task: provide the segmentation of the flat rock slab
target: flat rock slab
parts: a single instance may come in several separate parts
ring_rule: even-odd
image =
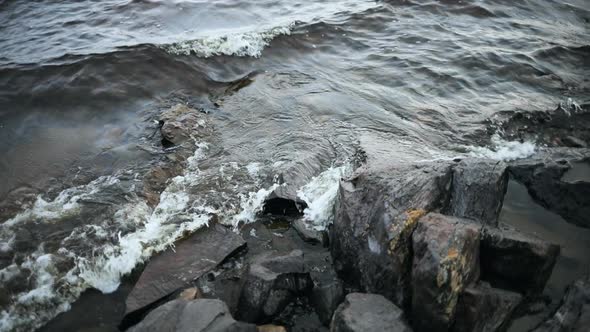
[[[197,231],[189,237],[176,243],[175,248],[164,251],[151,259],[127,299],[126,304],[126,314],[132,313],[161,299],[181,288],[190,286],[190,282],[214,268],[227,257],[244,246],[245,242],[241,236],[214,222],[209,227],[205,227]]]
[[[330,332],[353,332],[376,331],[407,332],[411,332],[411,330],[405,322],[403,318],[403,311],[381,295],[375,294],[353,293],[347,295],[344,301],[338,308],[334,314],[331,324]]]

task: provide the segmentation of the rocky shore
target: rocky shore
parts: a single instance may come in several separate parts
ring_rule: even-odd
[[[135,331],[506,331],[514,319],[548,307],[542,293],[560,253],[560,245],[498,222],[509,180],[523,184],[536,202],[578,227],[590,228],[590,182],[584,179],[564,180],[576,166],[590,164],[590,150],[586,148],[589,130],[586,113],[567,114],[570,131],[564,130],[564,111],[559,109],[542,115],[512,114],[502,123],[504,135],[518,139],[532,138],[529,128],[536,125],[541,132],[536,136],[545,146],[530,157],[513,160],[499,160],[480,157],[411,161],[360,147],[352,174],[340,179],[332,224],[325,230],[317,230],[304,221],[305,202],[298,198],[295,187],[280,186],[267,196],[264,207],[254,222],[227,228],[213,213],[207,225],[177,242],[174,246],[156,255],[136,272],[139,276],[127,297],[125,313],[119,328]],[[144,175],[143,195],[155,206],[168,179],[180,173],[194,147],[195,137],[210,139],[214,133],[208,131],[206,114],[181,106],[174,106],[159,118],[159,129],[163,145],[176,151]],[[567,289],[560,305],[532,330],[537,331],[584,331],[590,324],[590,298],[588,277],[582,277]],[[309,178],[309,173],[295,171],[287,176]]]

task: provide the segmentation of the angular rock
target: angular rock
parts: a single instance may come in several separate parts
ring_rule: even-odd
[[[160,131],[164,139],[171,144],[178,145],[192,138],[197,138],[209,133],[211,129],[207,124],[208,124],[205,114],[181,104],[178,104],[162,113],[159,121],[161,125]]]
[[[562,181],[562,177],[570,168],[572,163],[590,159],[590,149],[552,149],[541,153],[538,158],[517,161],[510,164],[509,169],[515,180],[525,185],[533,199],[546,208],[560,215],[567,221],[581,227],[590,228],[590,219],[586,216],[590,215],[590,182],[579,181],[575,182]]]
[[[500,331],[504,330],[511,318],[516,308],[522,300],[522,296],[517,293],[490,287],[489,284],[483,282],[476,285],[467,287],[460,295],[457,304],[455,316],[455,322],[451,331],[460,332],[475,332]]]
[[[520,232],[506,226],[499,229],[485,227],[482,232],[480,260],[481,264],[481,279],[490,282],[491,286],[519,292],[528,295],[541,293],[550,275],[560,250],[559,246]]]
[[[576,281],[569,286],[563,299],[557,311],[548,319],[533,330],[533,332],[564,332],[568,331],[577,332],[586,332],[590,327],[590,275]]]
[[[317,282],[312,291],[310,298],[312,304],[322,324],[328,326],[332,318],[334,312],[337,308],[344,298],[344,284],[338,279],[333,279],[331,280]]]
[[[242,248],[246,244],[241,236],[216,223],[212,223],[207,227],[203,227],[187,238],[182,240],[175,244],[175,248],[167,250],[153,257],[148,263],[126,301],[126,315],[145,307],[164,298],[180,288],[189,287],[191,282],[212,269],[233,253]]]
[[[151,312],[138,324],[129,329],[130,332],[218,332],[248,331],[256,332],[257,330],[255,325],[239,322],[233,319],[226,304],[221,301],[214,299],[199,299],[191,301],[187,301],[182,299],[179,299],[169,302],[157,308]]]
[[[287,332],[287,330],[285,327],[277,325],[270,324],[267,324],[263,325],[257,326],[257,332]]]
[[[463,219],[430,213],[419,220],[412,236],[413,251],[414,255],[412,266],[412,309],[413,325],[416,331],[444,331],[450,328],[454,317],[459,295],[470,283],[477,279],[479,271],[479,264],[478,259],[480,240],[479,241],[480,226]]]
[[[498,217],[502,207],[503,199],[507,189],[508,179],[508,173],[506,169],[506,164],[501,161],[497,161],[481,159],[467,159],[461,161],[453,170],[453,175],[451,197],[450,205],[446,214],[464,218],[469,218],[487,225],[497,225]]]
[[[398,305],[404,306],[410,297],[409,290],[409,278],[411,262],[411,234],[419,217],[430,211],[438,211],[448,204],[452,170],[449,163],[439,162],[435,163],[399,164],[386,160],[381,162],[362,166],[349,178],[341,180],[335,210],[331,249],[336,269],[344,280],[358,285],[366,291],[383,295]]]
[[[311,228],[302,218],[298,218],[291,223],[291,225],[305,242],[314,243],[320,244],[327,247],[329,242],[328,235],[326,231],[319,231]]]
[[[239,301],[237,315],[242,319],[249,322],[263,322],[279,313],[297,296],[311,289],[312,283],[309,273],[305,269],[303,254],[302,250],[294,250],[287,254],[267,252],[255,257],[250,264],[244,283]]]
[[[403,311],[381,295],[374,294],[352,293],[347,295],[343,303],[339,306],[334,314],[331,324],[330,332],[354,332],[377,331],[410,332],[411,330],[405,322],[403,318]]]

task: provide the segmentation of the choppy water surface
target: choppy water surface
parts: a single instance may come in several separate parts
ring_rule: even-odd
[[[467,153],[510,159],[534,153],[535,145],[494,140],[491,146],[474,148],[469,136],[489,115],[502,110],[547,110],[566,100],[582,106],[590,102],[590,5],[586,0],[558,1],[421,1],[228,1],[74,1],[44,2],[16,0],[0,2],[0,216],[0,278],[1,282],[0,330],[27,330],[40,326],[74,301],[85,288],[93,287],[108,293],[116,289],[122,276],[183,233],[207,223],[209,213],[217,213],[227,225],[252,219],[266,193],[274,187],[273,176],[294,170],[316,177],[297,183],[313,209],[305,214],[319,227],[331,217],[321,208],[330,203],[335,184],[358,144],[372,144],[386,152],[396,151],[402,158],[431,159]],[[205,110],[217,135],[207,142],[200,142],[184,173],[170,183],[157,207],[151,208],[137,193],[138,175],[159,148],[149,140],[153,113],[178,101]]]

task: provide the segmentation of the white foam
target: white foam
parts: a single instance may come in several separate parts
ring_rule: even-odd
[[[282,35],[289,35],[294,25],[294,23],[282,26],[276,26],[267,30],[236,33],[232,33],[216,36],[210,36],[199,39],[184,41],[163,45],[162,48],[171,54],[180,55],[188,55],[193,54],[197,56],[206,58],[217,55],[226,55],[260,57],[263,50],[275,37]]]
[[[531,142],[508,141],[501,139],[499,135],[492,135],[492,147],[467,147],[471,150],[470,155],[477,157],[490,158],[490,159],[508,161],[530,157],[536,152],[537,146]]]
[[[333,209],[338,189],[340,179],[350,173],[352,165],[346,164],[339,167],[331,167],[317,176],[312,178],[310,182],[298,190],[298,197],[307,203],[307,207],[304,211],[304,219],[311,223],[311,227],[317,230],[324,230],[333,220]]]
[[[260,189],[256,192],[250,192],[246,194],[240,194],[240,212],[233,216],[230,220],[230,224],[236,228],[240,222],[249,223],[254,221],[257,213],[261,211],[263,207],[265,200],[279,185],[275,183],[269,188],[264,188]]]

